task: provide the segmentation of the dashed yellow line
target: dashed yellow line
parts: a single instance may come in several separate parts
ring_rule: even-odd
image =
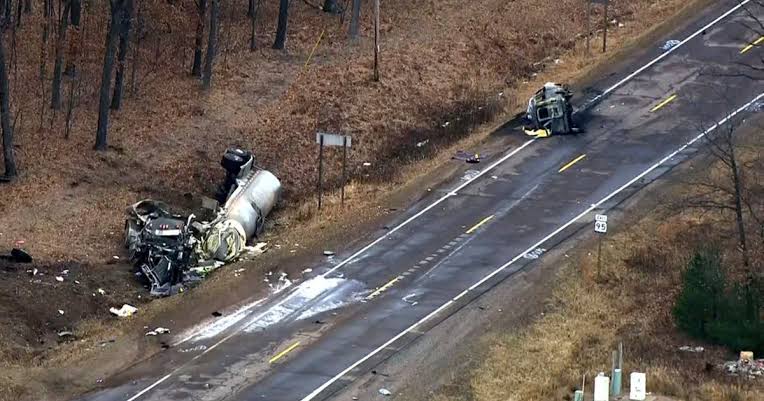
[[[271,364],[275,362],[279,359],[283,357],[291,351],[298,347],[301,343],[298,341],[276,355],[272,357],[269,361]]]
[[[586,154],[584,154],[580,156],[568,163],[558,170],[558,173],[561,173],[575,164],[586,157]]]
[[[396,282],[402,279],[402,276],[398,276],[387,283],[366,297],[366,300],[369,300],[377,296],[394,285]]]
[[[495,216],[493,215],[492,215],[485,218],[469,229],[465,232],[467,234],[471,234],[481,226],[490,220]]]
[[[743,54],[749,51],[754,48],[754,47],[760,45],[763,41],[764,43],[764,36],[762,36],[754,42],[744,47],[740,52],[740,54]]]
[[[660,103],[650,110],[650,112],[654,112],[660,109],[668,104],[677,98],[677,95],[675,94],[673,95],[672,95],[665,100]]]

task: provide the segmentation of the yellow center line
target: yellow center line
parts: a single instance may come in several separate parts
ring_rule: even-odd
[[[650,112],[654,112],[665,106],[672,101],[677,98],[677,95],[675,94],[673,95],[672,95],[668,98],[657,105],[652,109],[651,108]]]
[[[300,345],[300,342],[298,341],[276,355],[269,360],[269,363],[273,363],[284,356],[288,353],[296,348]]]
[[[583,154],[562,167],[558,171],[558,173],[561,173],[572,166],[579,161],[585,158],[586,156],[587,155]]]
[[[740,54],[743,54],[749,51],[763,42],[764,42],[764,36],[762,36],[754,42],[750,44],[749,44],[740,51]]]
[[[375,297],[389,288],[402,278],[402,276],[398,276],[379,288],[368,296],[367,295],[366,299],[369,300]]]
[[[466,234],[470,234],[472,233],[485,223],[492,219],[495,216],[493,215],[492,215],[485,218],[472,227],[468,230],[467,229]]]

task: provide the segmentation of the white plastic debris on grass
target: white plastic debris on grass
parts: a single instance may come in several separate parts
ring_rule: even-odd
[[[267,248],[267,243],[263,242],[260,242],[253,246],[247,246],[243,247],[242,252],[242,256],[249,257],[255,257],[260,255],[266,252]]]
[[[127,317],[133,315],[138,309],[128,304],[123,304],[121,308],[119,309],[118,309],[114,307],[110,308],[110,312],[115,315],[121,317]]]
[[[679,347],[679,350],[685,352],[699,353],[704,351],[704,347],[699,346],[695,347],[687,346],[683,346]]]
[[[58,282],[63,282],[64,280],[65,279],[61,276],[55,276],[55,280]]]
[[[338,278],[327,278],[323,276],[318,276],[300,284],[284,299],[260,314],[252,318],[245,327],[245,331],[252,332],[283,322],[296,319],[303,319],[343,306],[360,298],[357,294],[363,289],[363,285],[357,281]]]
[[[385,396],[389,396],[393,394],[388,390],[384,388],[380,388],[382,389],[379,389],[379,393]]]

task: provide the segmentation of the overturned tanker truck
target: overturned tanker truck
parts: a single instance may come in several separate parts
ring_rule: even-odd
[[[171,213],[169,207],[164,203],[151,200],[140,201],[129,208],[125,226],[125,244],[130,259],[139,274],[150,283],[151,295],[160,296],[170,295],[182,289],[184,285],[198,281],[211,271],[238,258],[248,243],[260,235],[265,225],[265,219],[278,202],[281,192],[281,183],[271,172],[257,167],[252,152],[236,148],[228,148],[224,154],[221,163],[226,172],[226,178],[215,196],[222,206],[216,208],[215,218],[207,222],[197,221],[195,215],[184,216]]]

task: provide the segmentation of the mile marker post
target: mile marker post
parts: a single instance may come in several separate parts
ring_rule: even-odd
[[[600,278],[601,268],[601,253],[603,237],[607,231],[607,216],[598,214],[595,217],[595,226],[594,228],[595,232],[599,234],[598,248],[597,265],[597,280],[601,279]]]

